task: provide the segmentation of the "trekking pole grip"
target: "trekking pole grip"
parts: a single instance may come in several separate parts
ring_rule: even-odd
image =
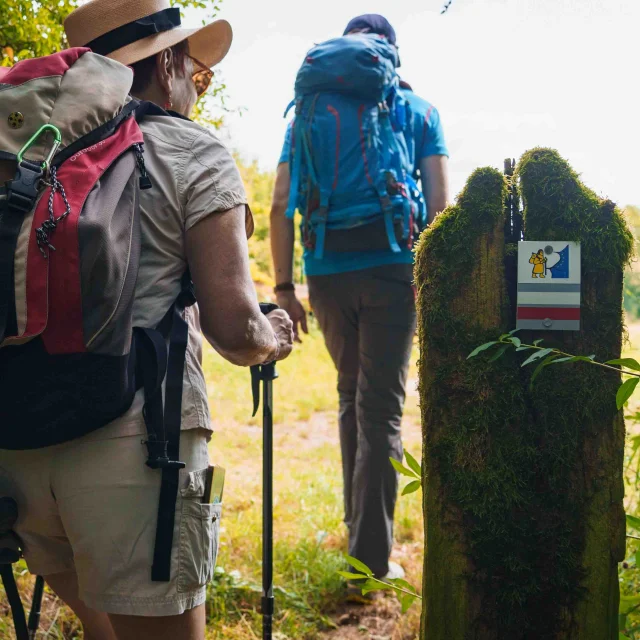
[[[276,363],[274,360],[273,362],[265,364],[261,366],[262,370],[262,380],[273,380],[277,378],[276,367]],[[279,309],[279,306],[273,303],[260,303],[260,308],[263,314],[267,315],[276,310]]]
[[[278,376],[276,369],[276,361],[252,366],[251,369],[253,404],[253,416],[256,416],[260,403],[260,383],[275,380]],[[260,303],[260,308],[263,314],[267,315],[275,310],[279,309],[278,305],[271,303]]]

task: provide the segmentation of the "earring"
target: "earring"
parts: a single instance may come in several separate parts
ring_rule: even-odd
[[[171,108],[172,106],[172,97],[173,96],[169,95],[169,99],[164,105],[164,109],[167,110]]]

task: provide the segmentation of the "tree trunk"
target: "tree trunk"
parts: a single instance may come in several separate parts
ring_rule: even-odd
[[[618,564],[624,557],[623,469],[624,423],[614,404],[619,375],[580,362],[546,368],[530,389],[532,369],[520,366],[525,357],[511,350],[491,363],[489,357],[465,358],[476,347],[512,329],[515,301],[507,296],[507,282],[514,279],[516,245],[504,243],[506,181],[497,171],[485,169],[474,172],[455,206],[442,215],[421,241],[415,266],[419,293],[421,359],[420,375],[423,422],[424,503],[426,540],[422,637],[431,640],[551,640],[556,639],[617,640]],[[605,359],[619,358],[622,332],[622,272],[631,250],[631,237],[617,208],[597,198],[555,152],[539,149],[525,154],[517,170],[525,204],[524,221],[527,240],[575,240],[582,243],[582,330],[577,332],[518,335],[526,342],[542,338],[546,345]]]

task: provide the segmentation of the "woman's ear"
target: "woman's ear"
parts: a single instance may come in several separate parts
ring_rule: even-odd
[[[169,104],[172,100],[173,90],[173,75],[172,71],[173,65],[173,52],[168,47],[156,55],[156,72],[159,86],[167,97]]]

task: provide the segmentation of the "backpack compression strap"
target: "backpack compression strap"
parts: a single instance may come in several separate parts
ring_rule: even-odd
[[[146,464],[153,469],[160,469],[162,474],[151,580],[158,582],[169,582],[171,572],[171,557],[175,519],[175,512],[179,486],[179,472],[186,466],[179,459],[183,380],[188,338],[188,325],[183,315],[185,309],[195,303],[195,297],[188,272],[184,277],[181,293],[160,324],[157,330],[137,329],[137,355],[139,359],[139,372],[144,383],[145,395],[144,417],[148,433],[147,445],[149,456]],[[162,380],[166,381],[164,409],[162,399]],[[167,336],[169,340],[169,350],[167,356],[166,341]]]
[[[14,267],[15,251],[19,234],[25,217],[34,206],[38,195],[39,184],[44,174],[43,166],[22,159],[18,166],[14,179],[7,183],[6,197],[0,205],[0,344],[7,335],[15,332],[15,326]]]

